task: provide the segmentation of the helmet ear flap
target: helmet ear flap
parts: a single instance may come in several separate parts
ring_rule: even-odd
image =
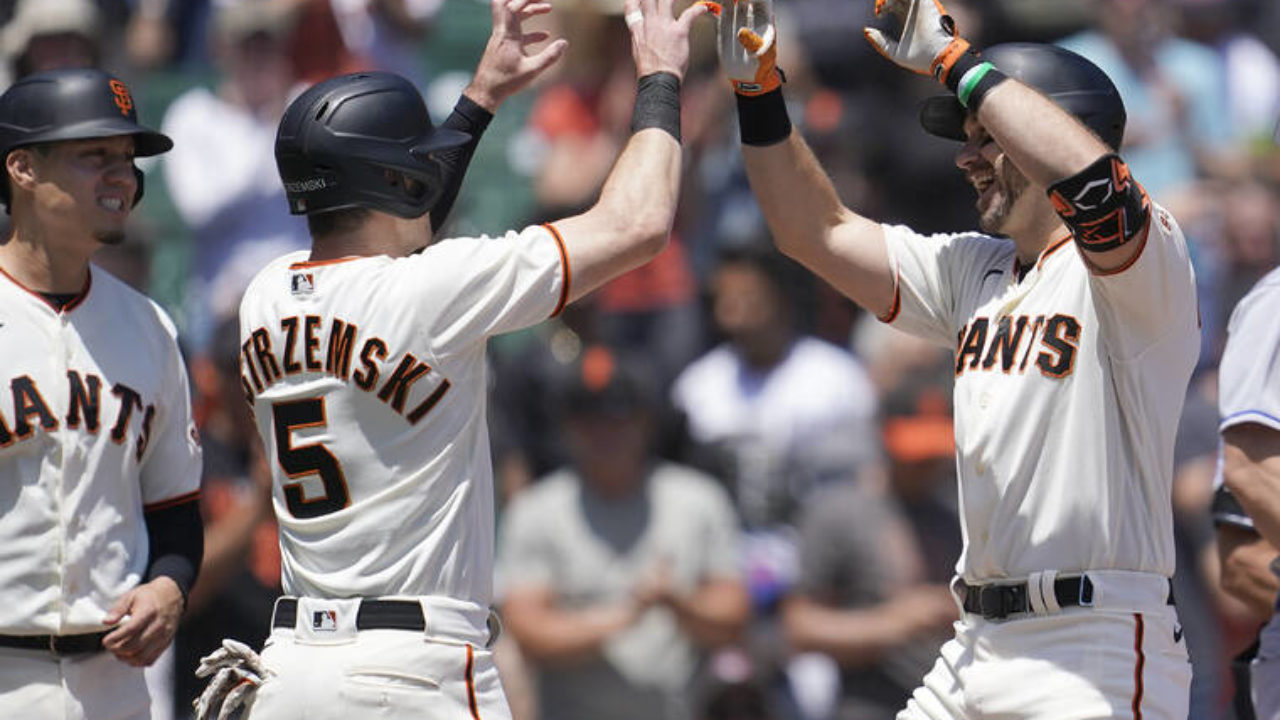
[[[132,168],[137,183],[136,190],[132,203],[135,208],[140,202],[144,194],[145,176],[135,163]]]

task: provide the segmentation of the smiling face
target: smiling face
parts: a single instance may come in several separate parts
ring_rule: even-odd
[[[53,228],[77,236],[86,236],[101,244],[115,245],[123,241],[125,224],[130,214],[138,182],[134,172],[134,139],[129,136],[55,142],[41,148],[25,148],[16,152],[26,152],[30,165],[32,182],[30,186],[37,215]]]
[[[1018,170],[1003,151],[977,120],[972,117],[966,119],[964,127],[968,139],[956,157],[956,165],[964,172],[966,179],[978,193],[976,207],[979,213],[979,224],[984,231],[992,234],[1013,235],[1027,213],[1029,180]]]

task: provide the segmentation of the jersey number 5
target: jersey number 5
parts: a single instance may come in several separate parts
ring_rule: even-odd
[[[282,485],[288,509],[293,516],[299,518],[317,517],[340,510],[349,504],[349,494],[341,466],[337,458],[320,443],[293,447],[292,434],[294,430],[311,427],[324,427],[327,423],[323,397],[273,404],[273,418],[278,462],[290,479],[299,479],[315,474],[323,482],[324,494],[306,499],[300,481]]]

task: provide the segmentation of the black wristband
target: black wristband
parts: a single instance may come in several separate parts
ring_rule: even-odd
[[[149,567],[146,578],[148,582],[162,576],[169,577],[177,586],[183,598],[183,607],[186,607],[191,588],[197,576],[198,571],[189,558],[176,554],[170,554],[158,558]]]
[[[989,91],[1009,77],[974,52],[965,52],[953,65],[946,79],[946,87],[956,95],[959,103],[971,112],[976,112]]]
[[[666,131],[681,143],[680,110],[680,79],[670,72],[655,72],[638,79],[636,96],[631,125],[632,134],[648,128],[656,128]]]
[[[776,144],[785,140],[790,136],[792,128],[783,94],[780,88],[760,95],[752,96],[736,94],[741,140],[742,144],[756,146],[767,146]]]

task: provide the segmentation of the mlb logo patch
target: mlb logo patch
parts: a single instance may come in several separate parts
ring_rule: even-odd
[[[318,631],[327,631],[332,632],[337,630],[337,614],[335,610],[324,610],[322,611],[314,611],[312,614],[312,629]]]
[[[311,294],[314,290],[314,278],[312,273],[293,273],[290,278],[291,292],[294,296],[307,295]]]

